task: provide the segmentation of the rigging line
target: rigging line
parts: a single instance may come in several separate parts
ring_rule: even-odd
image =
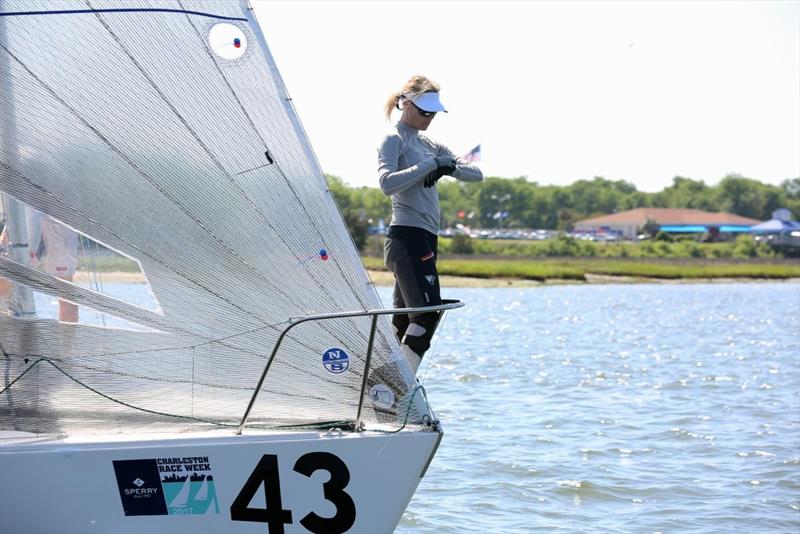
[[[95,389],[69,374],[48,358],[42,357],[33,363],[10,384],[0,391],[1,395],[28,372],[36,366],[38,371],[38,363],[43,362],[48,363],[65,376],[90,391],[110,401],[116,403],[134,410],[161,416],[184,419],[225,427],[238,427],[238,423],[223,423],[190,416],[166,413],[139,407],[111,397]],[[275,427],[266,427],[269,428],[280,428],[280,425]],[[317,400],[328,400],[326,399],[314,399]]]
[[[235,173],[234,176],[238,176],[257,170],[273,165],[273,163],[268,163],[263,165],[262,165],[249,169],[247,169],[243,171]]]
[[[265,140],[261,135],[252,118],[236,92],[233,88],[229,80],[220,67],[219,63],[209,49],[198,28],[189,20],[190,25],[193,27],[203,47],[216,68],[221,78],[224,82],[244,115],[249,123],[252,130],[259,139],[265,150],[269,150]],[[307,219],[322,242],[326,241],[322,233],[309,213],[308,210],[290,181],[279,164],[275,164],[276,169],[299,204],[305,213]],[[354,287],[337,262],[336,266],[343,278],[350,288],[352,293],[363,307],[368,308],[368,304],[362,300],[362,296]],[[266,216],[261,211],[249,198],[245,192],[241,191],[245,198],[247,198],[262,217],[266,220]],[[332,298],[325,287],[315,279],[318,286]],[[256,169],[250,169],[242,172],[249,172]],[[179,5],[183,6],[182,2],[179,1]],[[279,238],[283,238],[278,234]],[[289,246],[284,242],[287,247]]]
[[[125,46],[120,38],[100,15],[96,14],[98,20],[144,78],[196,141],[214,164],[228,180],[228,181],[261,217],[265,223],[291,253],[291,248],[281,234],[267,218],[263,211],[248,196],[203,141],[194,129],[162,91],[141,65]],[[232,249],[201,221],[195,217],[176,200],[170,196],[165,190],[153,184],[161,192],[202,229],[212,237],[240,263],[248,268],[250,272],[270,286],[289,303],[293,302],[290,296],[283,292],[282,288],[274,284],[244,258]],[[324,286],[315,279],[313,280],[327,296],[333,301],[333,297]],[[152,183],[144,172],[139,170],[130,160],[129,164]],[[321,328],[331,334],[335,334],[322,324]],[[90,1],[86,0],[86,5],[92,8]],[[212,294],[221,299],[221,296],[209,291]],[[202,44],[208,53],[205,43]],[[242,309],[246,313],[253,314]],[[232,303],[236,308],[241,309]],[[256,318],[263,321],[260,317]]]
[[[32,16],[51,15],[94,14],[92,13],[173,13],[191,15],[222,20],[241,21],[247,21],[243,18],[219,15],[196,11],[181,9],[159,8],[93,8],[89,9],[59,10],[24,11],[12,12],[0,12],[0,17]]]
[[[190,385],[196,385],[216,389],[239,391],[251,391],[254,389],[252,385],[248,386],[238,386],[220,385],[209,382],[197,381],[150,377],[131,373],[116,372],[100,367],[65,361],[65,359],[41,356],[42,359],[46,359],[50,361],[56,361],[70,366],[88,371],[93,371],[122,377],[133,378],[150,382],[168,383]],[[296,391],[286,392],[266,388],[262,387],[261,393],[285,396],[292,398],[302,398],[317,401],[329,402],[336,399],[334,399],[306,394],[302,394]],[[343,387],[354,390],[359,389],[354,386],[343,385]]]
[[[129,373],[111,371],[105,368],[82,364],[74,362],[68,362],[59,358],[43,357],[50,360],[54,360],[67,364],[71,366],[89,371],[95,371],[112,375],[137,379],[152,382],[170,383],[187,385],[188,384],[201,386],[209,388],[218,389],[240,391],[251,391],[254,389],[252,385],[248,386],[240,386],[220,385],[209,382],[205,382],[198,380],[185,380],[162,378],[151,377]],[[261,387],[261,392],[269,394],[286,396],[293,398],[301,398],[318,401],[324,401],[329,402],[334,399],[306,394],[301,394],[297,391],[285,392]],[[356,389],[354,386],[349,389]]]
[[[271,327],[277,331],[277,327],[284,324],[289,324],[293,322],[291,318],[281,322],[265,325],[241,332],[222,337],[204,341],[200,343],[178,346],[127,351],[93,353],[88,357],[104,357],[137,354],[144,354],[169,351],[195,349],[199,347],[216,343],[226,348],[263,359],[266,358],[264,354],[251,349],[224,343],[228,339],[257,332]],[[308,370],[291,361],[281,360],[282,365],[301,373],[307,374]],[[313,348],[287,335],[287,338],[312,351]],[[327,383],[338,384],[333,378],[322,376],[318,378]],[[15,354],[16,357],[34,357],[40,355],[28,354]],[[104,370],[105,372],[122,376],[126,376],[125,374],[112,371]],[[355,386],[344,384],[340,386],[349,389],[355,389]],[[364,362],[363,356],[356,358]],[[183,332],[187,335],[193,334]],[[145,379],[148,377],[139,377]]]
[[[90,264],[88,270],[88,280],[90,288],[91,289],[99,293],[104,293],[104,290],[100,290],[100,284],[97,277],[97,268],[94,259],[94,255],[87,254],[87,248],[85,245],[85,240],[83,235],[79,234],[79,242],[82,254],[84,257],[89,256],[90,260],[89,259]],[[102,322],[102,326],[106,326],[105,314],[101,314],[101,311],[95,310],[96,319],[98,323]],[[95,241],[95,251],[97,245]]]
[[[40,358],[32,364],[10,384],[0,391],[1,395],[28,372],[35,367],[41,362],[48,363],[67,377],[81,386],[106,399],[135,410],[157,415],[171,417],[194,420],[201,422],[212,424],[220,424],[215,422],[201,419],[193,417],[174,414],[169,414],[135,406],[113,398],[83,383],[62,369],[48,358]]]
[[[2,341],[0,339],[0,352],[5,360],[3,379],[3,383],[7,384],[6,388],[10,387],[9,380],[10,380],[11,364],[11,355],[5,351]],[[9,391],[8,400],[8,407],[11,414],[15,429],[16,431],[16,410],[13,396]]]
[[[254,386],[231,386],[219,385],[208,382],[183,380],[151,377],[129,373],[109,370],[105,368],[73,362],[60,358],[38,354],[31,354],[21,355],[4,353],[6,357],[24,358],[28,359],[35,358],[51,361],[56,361],[89,371],[95,371],[111,375],[138,379],[153,382],[180,384],[196,384],[210,388],[230,390],[252,391]],[[295,391],[288,393],[262,387],[261,391],[268,394],[281,395],[291,397],[303,398],[312,400],[329,402],[333,399],[302,394]],[[307,371],[295,366],[287,364],[291,368],[298,372],[307,374]],[[0,392],[0,395],[14,384],[23,375],[21,375]],[[341,387],[355,391],[357,387],[342,383]],[[330,383],[331,381],[324,377],[318,377]],[[6,367],[6,375],[9,371],[9,367]],[[7,384],[9,377],[4,380]],[[103,356],[102,353],[96,356]]]
[[[432,365],[433,357],[437,354],[435,350],[439,343],[446,319],[447,315],[445,312],[442,312],[442,316],[438,324],[437,330],[439,334],[437,335],[432,347],[431,346],[430,355],[422,378],[419,382],[424,383],[427,378],[428,373]]]
[[[95,279],[95,285],[100,293],[105,293],[102,273],[98,272],[96,264],[96,260],[98,253],[99,249],[99,245],[96,241],[92,240],[94,244],[94,253],[91,257],[91,260],[93,275]],[[101,315],[103,326],[106,326],[106,313]]]

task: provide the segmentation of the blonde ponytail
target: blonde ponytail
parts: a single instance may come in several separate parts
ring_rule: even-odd
[[[388,99],[385,105],[385,114],[387,122],[391,119],[391,114],[394,109],[399,106],[399,102],[403,92],[396,92],[391,95]]]

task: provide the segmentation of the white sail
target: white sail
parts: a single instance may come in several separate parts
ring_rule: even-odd
[[[173,499],[169,502],[168,506],[172,508],[181,508],[186,506],[189,497],[191,486],[190,477],[187,476],[180,489]]]
[[[204,478],[201,486],[194,498],[195,501],[204,501],[208,499],[208,482],[206,478]]]
[[[243,3],[220,0],[169,0],[125,2],[114,0],[0,1],[0,61],[4,62],[4,106],[13,104],[14,114],[0,115],[0,132],[15,131],[14,143],[0,143],[0,191],[50,216],[110,249],[138,261],[161,308],[157,313],[30,268],[14,258],[0,255],[0,276],[3,280],[150,328],[141,332],[43,320],[22,321],[0,311],[0,428],[46,432],[101,430],[121,431],[163,428],[188,430],[238,422],[277,337],[292,317],[381,307],[308,143],[251,10]],[[307,424],[353,420],[360,400],[371,318],[353,317],[302,324],[289,333],[275,359],[249,420],[255,424]],[[374,406],[365,393],[365,422],[405,423],[407,402],[415,386],[387,318],[381,316],[375,337],[370,384],[385,383],[399,400],[395,406]],[[329,349],[342,349],[348,356],[347,370],[335,373],[324,365],[323,357]],[[413,409],[411,423],[423,415]]]

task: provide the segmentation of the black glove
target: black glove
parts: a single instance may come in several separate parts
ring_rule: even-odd
[[[428,188],[434,186],[439,179],[443,176],[452,174],[455,170],[456,166],[456,162],[452,157],[442,156],[434,158],[437,164],[437,168],[426,176],[424,182],[424,187]]]
[[[456,167],[456,162],[454,158],[447,156],[440,156],[435,158],[438,168],[437,170],[441,172],[440,178],[443,175],[451,175],[455,171]]]

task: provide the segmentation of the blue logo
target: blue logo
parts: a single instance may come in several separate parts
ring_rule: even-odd
[[[349,357],[345,351],[339,348],[331,348],[326,351],[323,356],[322,359],[324,365],[327,370],[332,373],[341,373],[347,370],[349,366]]]

